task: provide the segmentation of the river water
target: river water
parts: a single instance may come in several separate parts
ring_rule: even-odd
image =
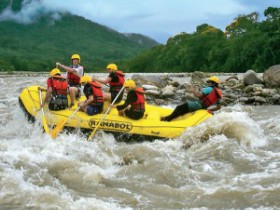
[[[0,74],[0,117],[0,209],[28,209],[107,210],[154,209],[158,210],[173,209],[280,209],[280,106],[261,106],[257,107],[236,105],[231,107],[225,107],[211,118],[197,126],[186,130],[179,138],[166,141],[159,140],[129,143],[117,142],[110,133],[98,132],[93,142],[87,142],[83,134],[77,132],[69,134],[63,133],[55,140],[43,133],[39,123],[29,123],[23,113],[18,103],[18,96],[23,88],[33,84],[45,85],[46,75],[21,73],[17,75]],[[193,146],[189,147],[191,141]]]

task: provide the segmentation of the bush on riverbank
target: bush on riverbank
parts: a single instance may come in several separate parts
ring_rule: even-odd
[[[225,32],[207,24],[203,24],[197,27],[193,34],[182,33],[169,39],[166,45],[155,47],[151,50],[144,52],[129,62],[130,69],[139,72],[161,72],[165,71],[180,72],[192,72],[196,71],[211,72],[229,72],[244,73],[249,69],[253,69],[257,72],[262,72],[268,67],[279,63],[280,59],[280,46],[279,48],[280,38],[279,33],[280,23],[279,19],[280,15],[280,8],[275,8],[269,7],[264,12],[265,19],[259,22],[259,16],[256,12],[246,15],[241,15],[235,19],[232,23],[227,26]]]

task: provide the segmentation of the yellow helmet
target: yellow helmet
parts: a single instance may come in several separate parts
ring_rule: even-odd
[[[89,76],[82,76],[80,79],[80,83],[82,84],[83,83],[87,83],[92,82],[92,78]]]
[[[129,79],[125,81],[123,85],[125,88],[135,88],[136,86],[135,82],[133,80]]]
[[[211,81],[217,84],[220,84],[221,83],[218,77],[214,76],[210,77],[207,81]]]
[[[106,68],[107,69],[111,69],[112,71],[116,71],[118,68],[116,64],[110,63],[112,64],[108,64]]]
[[[61,75],[61,73],[59,69],[57,68],[55,68],[51,70],[49,75],[51,76],[49,77],[52,77],[58,74]]]
[[[74,54],[71,56],[71,60],[76,59],[78,59],[80,63],[80,56],[78,54]]]

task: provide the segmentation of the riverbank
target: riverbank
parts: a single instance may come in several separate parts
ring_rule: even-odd
[[[258,105],[280,105],[280,88],[276,87],[268,87],[265,82],[261,73],[258,74],[251,70],[250,70],[243,74],[228,74],[196,72],[186,75],[182,74],[174,75],[163,74],[157,75],[148,75],[143,76],[139,74],[132,75],[132,78],[145,89],[145,93],[149,102],[153,102],[159,105],[167,105],[173,103],[179,103],[188,100],[195,100],[196,98],[189,91],[192,85],[193,85],[200,89],[206,85],[206,80],[211,76],[218,76],[222,82],[219,86],[223,93],[223,105],[245,104]]]
[[[201,88],[205,85],[207,78],[214,75],[219,77],[221,81],[220,87],[223,93],[223,106],[238,104],[265,105],[280,105],[280,90],[278,87],[274,88],[268,87],[265,84],[263,77],[263,73],[257,73],[251,70],[250,70],[245,73],[206,73],[202,72],[184,73],[126,73],[126,79],[131,78],[136,81],[137,85],[141,86],[144,88],[147,101],[158,105],[164,105],[177,104],[185,101],[186,100],[195,100],[194,96],[189,93],[190,85],[194,85],[199,88]],[[0,78],[11,77],[39,77],[43,76],[48,77],[49,72],[0,72]],[[106,73],[91,73],[85,75],[95,76],[99,78],[105,78],[109,75]],[[104,86],[103,85],[104,91],[108,91],[108,87]],[[44,83],[40,85],[45,85]]]

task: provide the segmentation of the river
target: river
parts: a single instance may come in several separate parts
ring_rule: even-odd
[[[237,105],[225,107],[211,118],[197,126],[188,129],[178,138],[165,141],[160,140],[129,143],[117,142],[111,134],[99,131],[92,142],[87,142],[83,134],[78,132],[69,134],[63,133],[54,141],[43,132],[39,123],[29,123],[18,103],[18,97],[23,88],[33,84],[45,85],[46,75],[22,73],[18,74],[1,74],[0,76],[0,86],[1,90],[0,99],[0,206],[1,210],[12,209],[19,210],[23,209],[86,210],[135,210],[197,209],[280,209],[280,106],[247,106]],[[191,141],[193,146],[188,147]]]

